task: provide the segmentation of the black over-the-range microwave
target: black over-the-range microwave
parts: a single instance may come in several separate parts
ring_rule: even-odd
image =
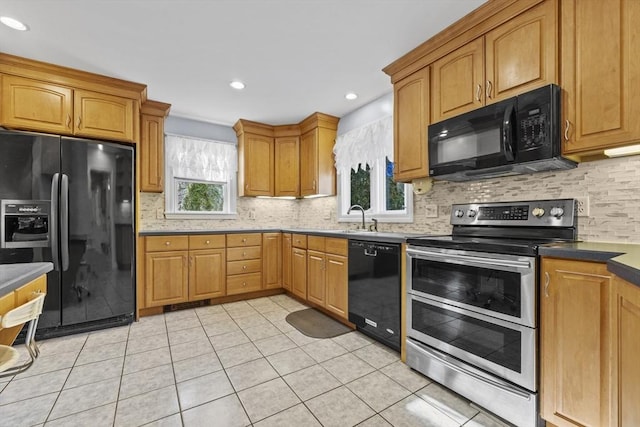
[[[560,88],[552,84],[534,90],[428,126],[429,164],[430,175],[435,179],[454,181],[463,181],[554,170],[564,170],[576,167],[576,163],[561,156],[560,101]]]

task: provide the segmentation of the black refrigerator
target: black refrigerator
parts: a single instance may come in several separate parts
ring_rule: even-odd
[[[135,302],[135,250],[134,225],[135,211],[135,149],[130,145],[35,133],[0,130],[0,264],[48,261],[54,263],[54,270],[47,274],[48,289],[43,312],[38,323],[37,337],[43,338],[103,328],[133,322]]]

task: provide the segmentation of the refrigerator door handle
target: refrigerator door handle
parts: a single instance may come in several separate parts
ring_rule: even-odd
[[[60,191],[60,232],[61,246],[62,270],[67,271],[69,267],[69,188],[68,177],[66,174],[62,174],[61,178]]]
[[[58,219],[59,197],[59,173],[55,173],[52,178],[51,193],[51,215],[49,227],[49,234],[52,256],[52,261],[54,265],[54,270],[60,270],[60,265],[58,245]]]

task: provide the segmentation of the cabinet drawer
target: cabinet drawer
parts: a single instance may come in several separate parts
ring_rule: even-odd
[[[262,261],[259,259],[252,259],[254,260],[237,261],[233,261],[227,262],[227,275],[232,275],[248,273],[261,272]]]
[[[348,254],[348,239],[336,238],[326,238],[325,243],[325,252],[328,253],[347,256]]]
[[[200,249],[221,248],[225,248],[225,234],[220,234],[218,235],[189,235],[189,249]]]
[[[181,250],[187,250],[189,247],[189,240],[188,236],[146,236],[145,239],[145,250],[148,252],[166,251]]]
[[[305,249],[307,248],[307,236],[302,234],[292,234],[292,246],[295,247]]]
[[[227,248],[227,261],[233,261],[253,259],[261,259],[261,246],[249,246],[251,247]]]
[[[235,247],[254,246],[261,245],[262,237],[261,233],[253,233],[249,234],[227,234],[227,247]]]
[[[308,237],[307,235],[307,249],[315,250],[317,251],[324,252],[325,250],[325,237],[309,235]]]
[[[239,294],[242,293],[256,291],[262,289],[262,278],[261,273],[252,273],[248,274],[243,274],[239,275],[231,276],[227,278],[227,295]]]

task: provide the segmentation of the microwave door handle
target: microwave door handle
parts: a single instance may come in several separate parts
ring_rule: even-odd
[[[58,231],[59,187],[59,173],[55,173],[52,178],[51,193],[51,208],[49,226],[50,246],[51,244],[52,261],[54,265],[54,270],[60,270],[60,266],[58,242]]]
[[[503,122],[502,133],[502,138],[503,150],[506,160],[510,162],[514,161],[514,150],[513,125],[514,113],[515,111],[513,103],[510,103],[507,107],[505,111]]]

